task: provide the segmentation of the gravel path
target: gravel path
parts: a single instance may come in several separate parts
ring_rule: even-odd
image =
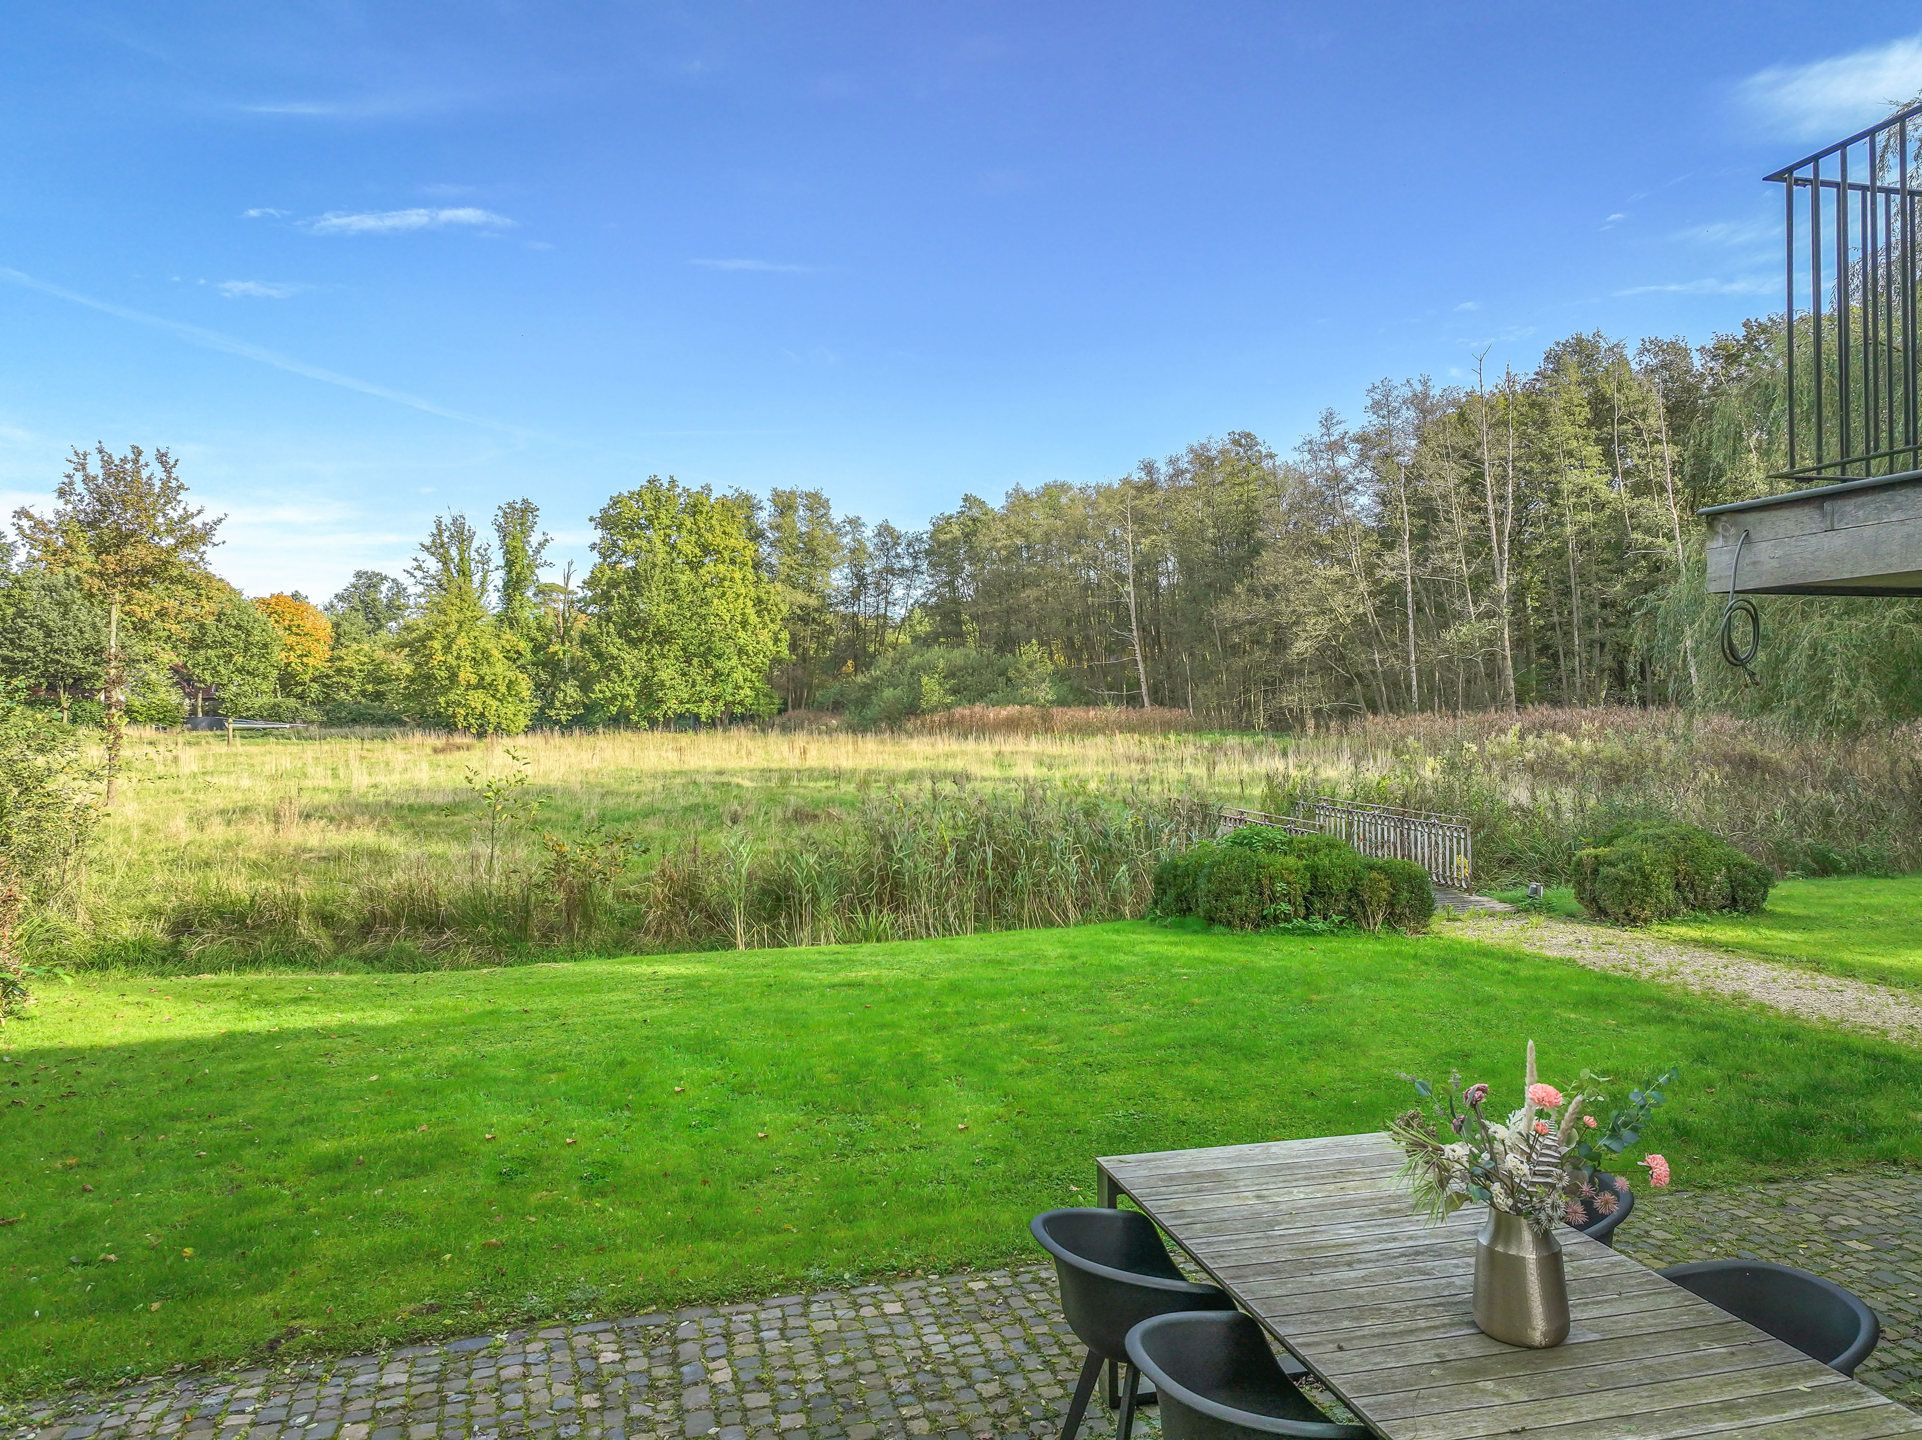
[[[1474,938],[1571,959],[1589,968],[1620,972],[1713,995],[1749,1000],[1798,1017],[1827,1021],[1909,1043],[1922,1043],[1922,999],[1904,990],[1662,939],[1636,932],[1521,912],[1495,913],[1477,910],[1454,922]]]

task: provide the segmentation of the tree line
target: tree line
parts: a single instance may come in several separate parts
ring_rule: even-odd
[[[880,725],[964,703],[1164,705],[1221,725],[1278,729],[1332,716],[1570,704],[1679,702],[1770,709],[1809,725],[1858,725],[1922,715],[1922,627],[1913,601],[1768,601],[1768,644],[1754,677],[1724,667],[1714,640],[1720,605],[1702,591],[1698,506],[1779,489],[1785,409],[1779,322],[1757,321],[1697,349],[1677,339],[1628,344],[1585,332],[1554,343],[1531,373],[1378,381],[1353,419],[1330,410],[1286,453],[1243,431],[1204,441],[1110,481],[1013,489],[996,505],[971,494],[920,531],[838,514],[823,491],[775,487],[765,498],[654,477],[609,499],[594,517],[594,561],[584,578],[550,564],[538,506],[524,498],[501,504],[484,529],[458,513],[437,518],[404,577],[364,569],[324,603],[293,593],[246,599],[211,570],[220,521],[192,505],[170,453],[74,451],[49,510],[16,512],[17,545],[0,586],[0,677],[63,716],[105,722],[112,753],[126,719],[167,721],[194,712],[512,733],[534,726],[660,725],[823,709]]]

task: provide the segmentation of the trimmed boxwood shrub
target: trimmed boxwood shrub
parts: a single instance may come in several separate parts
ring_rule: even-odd
[[[1203,841],[1164,859],[1154,872],[1152,913],[1166,917],[1192,915],[1225,928],[1252,930],[1303,921],[1416,931],[1425,928],[1433,914],[1433,888],[1422,868],[1405,862],[1366,859],[1339,839],[1315,834],[1295,835],[1270,827],[1244,826],[1218,841]]]
[[[1774,880],[1770,870],[1718,836],[1697,827],[1682,824],[1660,823],[1632,826],[1577,854],[1576,896],[1588,912],[1619,924],[1642,925],[1689,912],[1722,911],[1753,913],[1762,910]]]
[[[1358,919],[1361,886],[1367,862],[1351,846],[1334,837],[1317,834],[1294,834],[1269,826],[1245,825],[1234,830],[1219,843],[1225,849],[1246,849],[1297,860],[1302,874],[1302,899],[1299,915],[1288,917],[1332,921]]]
[[[1383,881],[1386,887],[1386,909],[1381,924],[1400,931],[1417,932],[1426,929],[1432,920],[1435,908],[1433,884],[1428,874],[1421,866],[1407,861],[1391,859],[1373,859],[1364,861],[1367,881]]]
[[[1218,849],[1215,843],[1205,841],[1171,853],[1158,864],[1152,876],[1151,914],[1166,917],[1188,916],[1197,913],[1199,877]]]

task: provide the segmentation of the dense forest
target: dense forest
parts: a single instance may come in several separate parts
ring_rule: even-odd
[[[1286,454],[1245,432],[1205,441],[1108,483],[1016,489],[997,507],[971,496],[918,535],[833,517],[821,494],[775,492],[766,522],[768,566],[788,597],[789,651],[774,680],[785,705],[845,707],[882,720],[953,698],[964,683],[986,700],[1035,700],[1051,689],[1113,704],[1178,706],[1220,724],[1272,728],[1327,716],[1559,704],[1682,702],[1771,708],[1802,724],[1870,723],[1922,714],[1922,611],[1911,601],[1763,600],[1764,651],[1752,677],[1724,665],[1715,639],[1721,604],[1702,592],[1699,506],[1781,489],[1783,411],[1778,321],[1757,321],[1696,351],[1678,339],[1628,345],[1583,333],[1550,346],[1533,374],[1479,375],[1470,386],[1439,386],[1428,378],[1377,382],[1352,420],[1331,410]]]
[[[1263,729],[1394,711],[1461,712],[1535,704],[1676,703],[1769,711],[1803,727],[1898,723],[1922,713],[1922,609],[1909,600],[1765,600],[1762,656],[1751,674],[1724,665],[1715,639],[1720,602],[1702,592],[1699,506],[1781,488],[1784,394],[1779,318],[1702,345],[1577,334],[1550,346],[1532,374],[1477,372],[1469,384],[1382,379],[1349,417],[1331,409],[1289,450],[1237,431],[1107,481],[1011,490],[998,506],[971,494],[920,532],[840,514],[818,489],[721,494],[652,476],[596,513],[595,562],[585,577],[548,565],[539,509],[528,499],[502,503],[485,531],[458,514],[438,519],[405,577],[365,571],[321,605],[291,593],[247,600],[211,573],[218,523],[192,507],[171,455],[75,451],[51,511],[17,513],[19,546],[0,591],[0,671],[21,693],[70,717],[164,721],[195,712],[512,733],[533,726],[688,723],[788,712],[837,712],[872,726],[965,704],[1085,703],[1182,709],[1206,724]]]

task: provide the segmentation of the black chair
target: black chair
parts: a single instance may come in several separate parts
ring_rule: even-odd
[[[1604,1212],[1596,1198],[1585,1197],[1577,1201],[1583,1216],[1580,1222],[1570,1221],[1572,1227],[1591,1238],[1613,1247],[1612,1233],[1628,1217],[1634,1206],[1634,1194],[1632,1188],[1617,1177],[1598,1171],[1594,1177],[1595,1184],[1611,1186],[1616,1196],[1616,1204],[1612,1210]]]
[[[1882,1328],[1875,1312],[1851,1292],[1817,1275],[1789,1266],[1749,1260],[1714,1260],[1673,1266],[1659,1272],[1667,1279],[1849,1377],[1877,1346]]]
[[[1367,1426],[1332,1422],[1285,1375],[1257,1322],[1241,1312],[1208,1312],[1168,1314],[1142,1322],[1126,1338],[1131,1362],[1157,1387],[1164,1440],[1236,1440],[1264,1436],[1300,1437],[1304,1440],[1366,1440],[1374,1434]]]
[[[1030,1222],[1033,1235],[1055,1261],[1066,1320],[1088,1351],[1064,1425],[1062,1440],[1074,1440],[1104,1363],[1114,1362],[1127,1367],[1120,1403],[1118,1440],[1129,1440],[1138,1396],[1139,1376],[1127,1352],[1127,1335],[1141,1321],[1175,1311],[1233,1310],[1233,1301],[1218,1287],[1190,1282],[1177,1269],[1152,1222],[1138,1211],[1072,1207],[1045,1212]]]

